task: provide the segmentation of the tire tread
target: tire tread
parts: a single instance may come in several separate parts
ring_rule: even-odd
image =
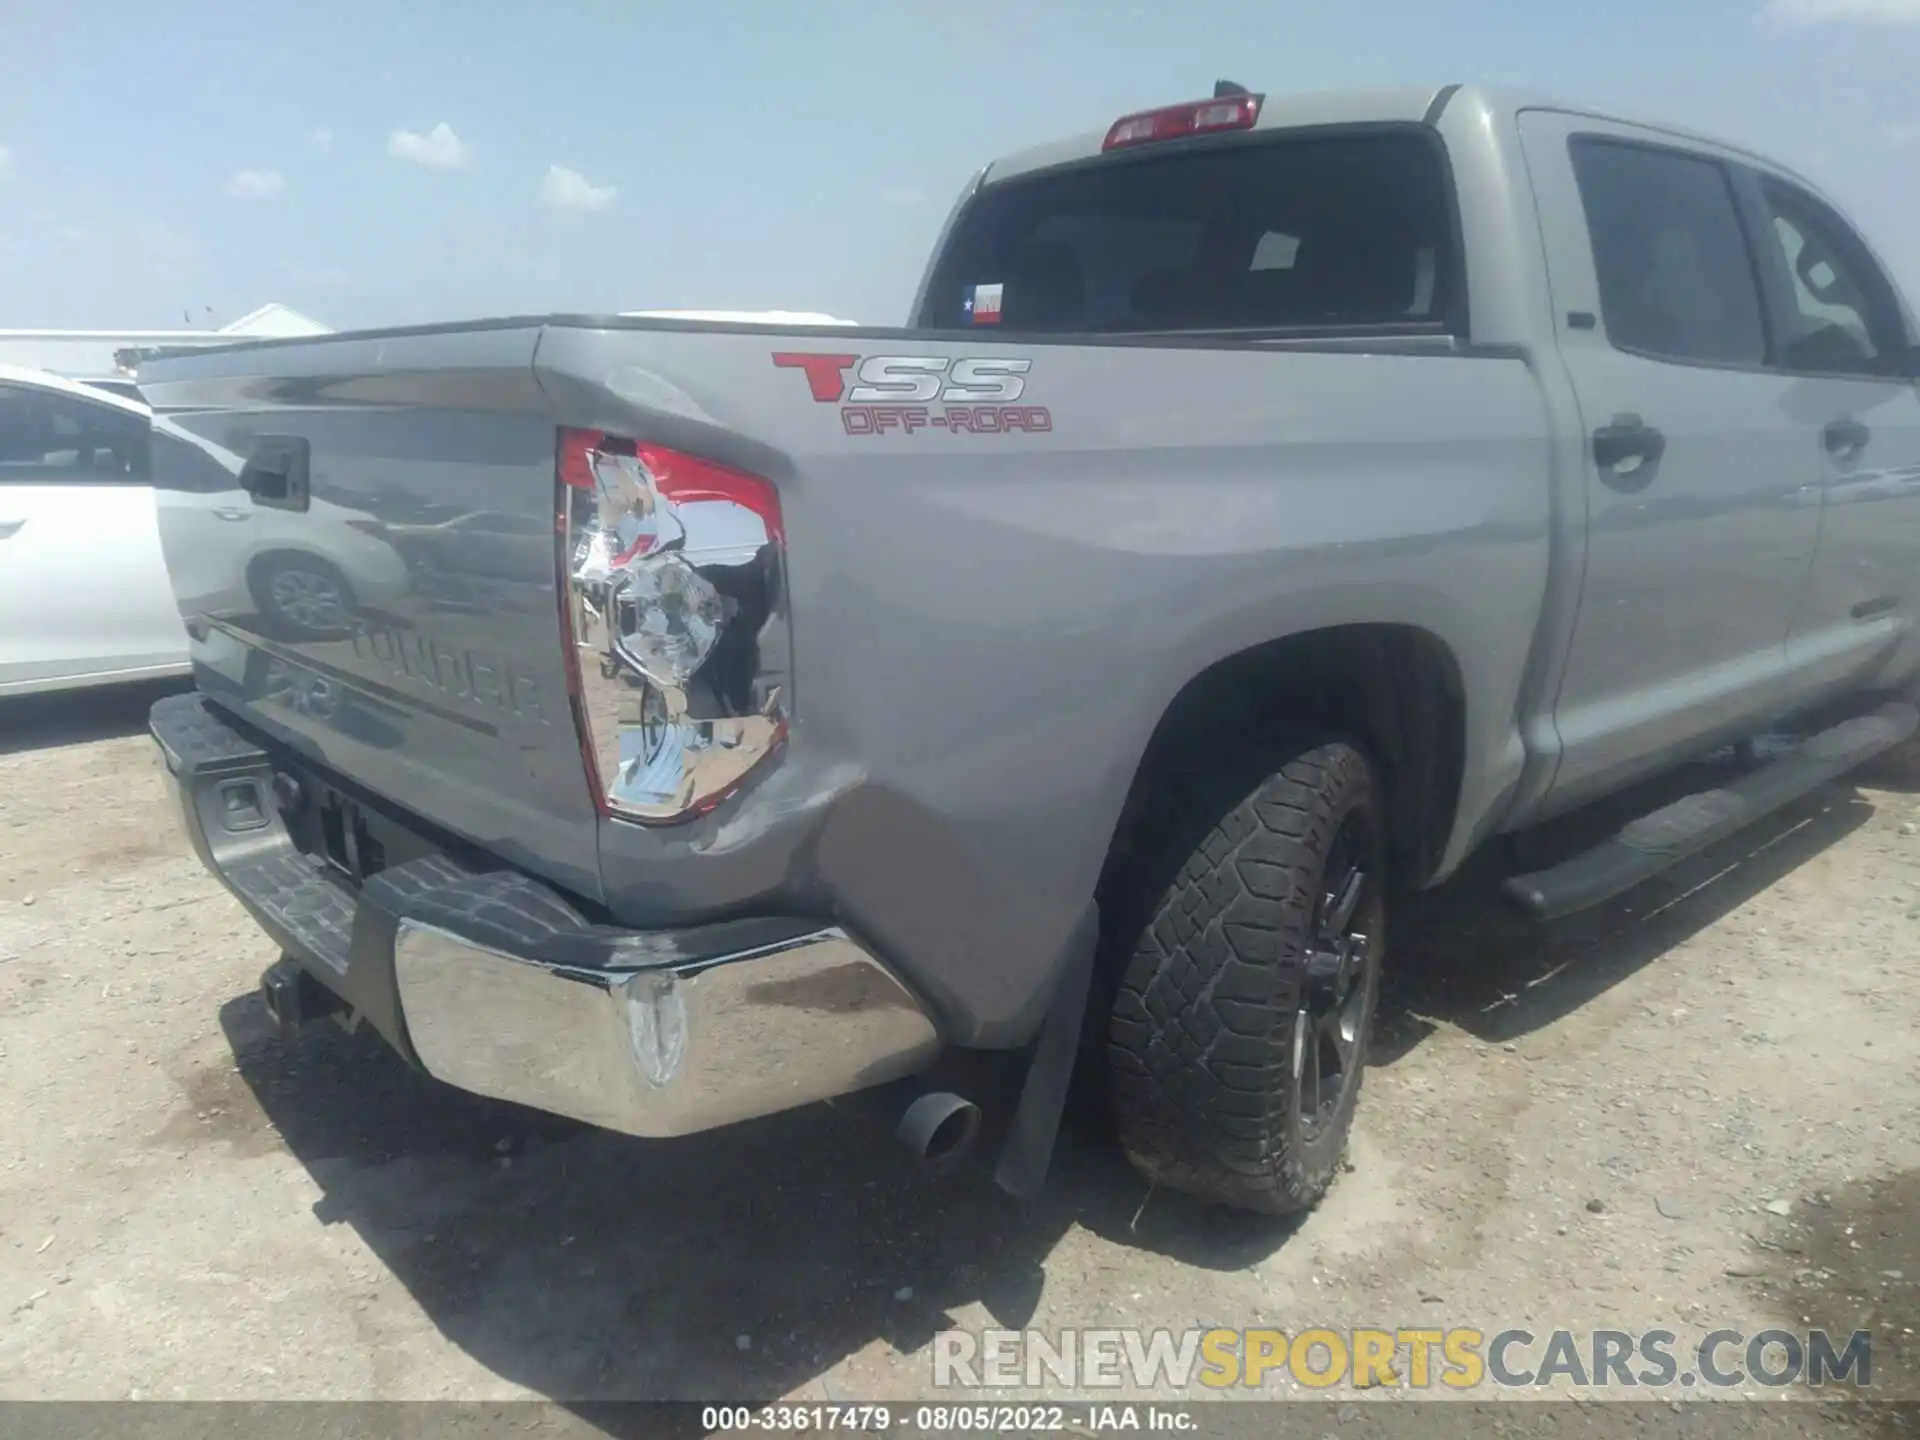
[[[1143,811],[1158,839],[1121,883],[1121,902],[1138,908],[1114,926],[1111,941],[1132,949],[1111,958],[1121,976],[1112,1003],[1106,1051],[1120,1141],[1137,1167],[1156,1183],[1241,1208],[1282,1214],[1310,1207],[1330,1183],[1339,1149],[1317,1158],[1294,1154],[1288,1143],[1292,1017],[1301,991],[1304,952],[1324,860],[1342,818],[1358,793],[1377,805],[1371,766],[1361,749],[1342,738],[1269,737],[1244,743],[1202,768],[1166,777]],[[1344,1131],[1357,1082],[1337,1123]]]

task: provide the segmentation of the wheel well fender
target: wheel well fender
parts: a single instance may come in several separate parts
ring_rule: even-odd
[[[1365,746],[1381,770],[1395,873],[1401,884],[1421,885],[1436,871],[1454,824],[1465,760],[1465,691],[1457,658],[1447,643],[1428,629],[1410,624],[1369,623],[1318,628],[1257,644],[1219,659],[1188,680],[1163,711],[1145,746],[1109,843],[1107,871],[1144,841],[1143,810],[1169,758],[1224,732],[1252,726],[1291,730],[1313,729],[1350,735]]]

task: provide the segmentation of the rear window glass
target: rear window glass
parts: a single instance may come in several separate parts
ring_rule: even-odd
[[[1296,137],[1109,160],[989,187],[963,215],[940,261],[919,324],[930,329],[992,326],[1036,332],[1096,333],[1298,327],[1433,326],[1452,317],[1455,265],[1448,174],[1439,146],[1429,137],[1404,131],[1376,131],[1336,136]]]

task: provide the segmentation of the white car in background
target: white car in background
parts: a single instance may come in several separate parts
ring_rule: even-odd
[[[40,371],[0,365],[0,697],[189,674],[188,636],[180,611],[242,626],[270,637],[311,640],[348,635],[358,611],[378,608],[413,588],[408,565],[394,546],[354,525],[361,513],[316,497],[302,515],[258,505],[238,483],[245,458],[182,429],[133,398]],[[191,485],[156,495],[150,481],[153,446],[186,446],[195,454],[168,468]],[[171,552],[182,599],[177,602],[164,555]],[[243,546],[231,543],[236,528],[247,535]]]
[[[0,365],[0,696],[188,674],[188,641],[168,581],[155,520],[155,501],[148,470],[150,411],[143,403],[38,371]]]

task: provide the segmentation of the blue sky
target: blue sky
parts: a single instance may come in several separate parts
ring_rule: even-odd
[[[822,309],[867,323],[898,323],[953,193],[983,159],[1064,133],[1103,127],[1122,111],[1204,94],[1221,75],[1267,91],[1470,79],[1520,84],[1726,134],[1806,169],[1850,210],[1920,298],[1920,0],[1551,0],[1131,3],[1127,0],[867,4],[743,3],[327,4],[5,0],[0,6],[0,326],[136,327],[225,320],[274,298],[342,327],[548,310],[686,307]]]

